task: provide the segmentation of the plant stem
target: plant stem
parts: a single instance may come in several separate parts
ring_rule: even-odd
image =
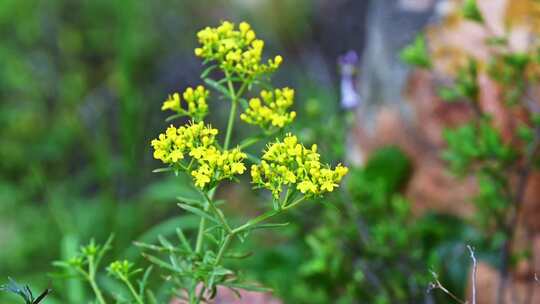
[[[105,300],[101,291],[97,285],[96,280],[96,276],[94,268],[94,259],[89,257],[88,262],[88,274],[86,278],[90,284],[92,288],[92,290],[96,296],[97,299],[100,304],[106,304]]]
[[[231,135],[232,135],[232,131],[234,126],[237,109],[238,102],[244,91],[248,82],[244,81],[239,90],[235,92],[233,84],[228,73],[226,73],[227,82],[228,86],[229,94],[231,98],[231,107],[228,120],[225,139],[223,147],[225,151],[229,148]]]
[[[100,304],[106,304],[106,303],[100,290],[95,281],[95,278],[90,276],[89,275],[88,280],[95,295],[97,299]]]
[[[206,223],[206,219],[202,217],[201,218],[199,224],[197,236],[195,252],[200,253],[202,249],[202,245],[204,240],[204,232]],[[203,196],[207,197],[211,200],[215,194],[216,188],[212,188],[207,194],[203,192]],[[204,207],[204,211],[208,211],[209,205],[207,202]]]
[[[106,304],[106,303],[102,294],[95,280],[95,273],[96,275],[95,268],[94,257],[89,255],[88,260],[88,272],[86,277],[97,299],[100,304]]]
[[[283,210],[287,210],[293,208],[304,200],[306,198],[303,196],[301,197],[292,203],[288,205],[283,207]]]
[[[227,248],[230,243],[231,239],[233,238],[234,234],[230,233],[225,237],[224,241],[219,250],[215,260],[214,265],[218,265],[221,261]]]
[[[133,286],[129,280],[128,278],[124,278],[123,276],[122,280],[126,285],[132,294],[138,304],[144,304],[144,303],[140,297],[135,290]]]
[[[236,115],[237,107],[237,101],[235,97],[231,102],[231,108],[229,116],[227,125],[226,134],[224,145],[224,149],[227,150],[229,146],[233,127]]]
[[[196,291],[197,281],[194,281],[192,285],[189,289],[188,294],[189,292],[189,303],[192,304],[196,304],[200,303],[200,298],[197,296]]]
[[[204,232],[205,228],[206,220],[204,217],[201,217],[200,219],[197,236],[196,243],[195,251],[196,253],[200,253],[202,249],[202,245],[204,236]],[[204,208],[204,212],[208,210],[208,204],[205,204]]]
[[[225,218],[223,215],[214,204],[212,200],[207,194],[203,192],[202,194],[203,194],[206,200],[206,202],[214,214],[217,215],[225,229],[228,233],[231,233],[232,231]]]
[[[224,150],[227,150],[229,146],[236,115],[237,101],[237,96],[232,82],[230,79],[230,75],[226,71],[225,75],[227,79],[227,81],[229,93],[231,100],[231,107],[228,120],[225,138],[224,143]]]

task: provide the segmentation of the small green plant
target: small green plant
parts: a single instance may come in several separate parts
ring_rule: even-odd
[[[413,43],[408,46],[401,51],[400,56],[401,60],[409,64],[417,66],[423,68],[427,69],[431,67],[431,61],[429,57],[425,36],[421,34],[416,37]]]
[[[28,285],[21,285],[12,279],[10,277],[8,284],[4,285],[0,285],[0,291],[6,291],[18,295],[23,298],[26,304],[38,304],[43,302],[43,301],[52,290],[48,289],[45,290],[40,294],[36,297],[34,297],[33,293]]]
[[[428,214],[415,218],[411,212],[410,205],[402,193],[409,179],[412,167],[409,158],[396,147],[384,147],[374,152],[362,167],[352,169],[347,184],[347,190],[339,193],[339,199],[336,203],[340,210],[330,208],[321,216],[323,224],[317,227],[306,239],[312,253],[310,258],[303,263],[300,269],[307,280],[311,280],[311,288],[324,295],[311,303],[326,303],[334,301],[338,303],[416,303],[424,302],[427,296],[425,291],[429,281],[428,268],[445,274],[446,264],[442,261],[447,254],[445,248],[459,246],[463,232],[463,224],[455,218],[433,214]],[[453,269],[462,269],[461,265],[452,264]]]
[[[201,76],[205,84],[230,104],[230,112],[223,139],[219,137],[219,131],[204,121],[209,109],[210,92],[202,85],[186,89],[183,94],[173,93],[164,103],[161,109],[175,112],[167,121],[187,117],[190,121],[179,127],[172,125],[150,143],[154,150],[154,157],[167,167],[154,170],[188,176],[194,191],[192,196],[181,194],[178,206],[201,219],[192,241],[187,232],[177,229],[178,241],[174,243],[162,236],[157,244],[137,243],[147,260],[158,268],[171,286],[168,296],[179,298],[188,303],[206,302],[216,296],[218,285],[234,290],[241,289],[264,290],[257,285],[246,283],[237,271],[227,268],[226,259],[241,258],[245,255],[231,250],[235,241],[243,241],[255,230],[269,228],[279,228],[287,223],[267,223],[272,219],[298,206],[304,201],[320,197],[335,190],[349,169],[339,164],[334,168],[321,162],[316,144],[306,148],[293,134],[285,132],[285,128],[295,119],[296,113],[290,110],[294,100],[294,90],[290,88],[273,88],[270,82],[270,75],[278,69],[283,60],[280,55],[263,62],[264,41],[258,39],[248,23],[242,22],[237,28],[233,23],[223,22],[219,27],[202,29],[197,35],[201,47],[195,48],[195,55],[202,58],[207,67]],[[271,202],[267,211],[238,225],[222,211],[221,207],[225,202],[214,198],[217,188],[225,182],[240,182],[247,169],[247,163],[251,163],[251,182],[255,188],[269,190]],[[81,249],[79,257],[55,264],[78,274],[90,284],[99,303],[104,304],[109,301],[98,285],[96,278],[103,255],[110,248],[110,240],[101,247],[92,242]],[[155,293],[145,288],[150,271],[146,271],[139,281],[139,290],[135,289],[131,280],[143,273],[129,261],[114,261],[107,269],[109,274],[123,283],[130,292],[125,299],[118,294],[113,297],[118,301],[145,303],[156,303]],[[259,132],[234,144],[232,140],[239,106],[244,110],[239,116],[244,123],[258,127]],[[255,143],[270,140],[260,157],[248,150]],[[257,94],[250,93],[258,88],[264,88]]]

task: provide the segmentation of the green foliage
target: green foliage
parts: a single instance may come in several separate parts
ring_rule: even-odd
[[[528,73],[527,69],[532,61],[531,56],[525,53],[507,53],[498,56],[494,56],[491,61],[488,70],[490,77],[503,87],[503,96],[507,104],[512,105],[517,105],[524,96],[526,92],[528,80],[532,76]]]
[[[332,202],[337,208],[327,208],[322,216],[323,224],[314,229],[312,233],[306,236],[306,242],[312,253],[310,258],[303,262],[300,268],[302,279],[308,283],[311,297],[305,298],[300,297],[294,300],[301,303],[357,303],[358,301],[370,303],[414,303],[423,301],[426,296],[424,291],[429,279],[428,267],[443,272],[439,250],[455,242],[460,242],[462,225],[459,221],[446,221],[431,215],[415,218],[411,214],[410,203],[400,194],[407,182],[412,169],[409,159],[396,147],[388,147],[376,151],[363,167],[354,169],[348,182],[348,194],[344,193]]]
[[[424,35],[420,34],[415,39],[412,43],[403,49],[400,54],[400,58],[406,63],[410,65],[420,67],[418,68],[423,68],[427,69],[431,68],[431,62],[425,37]]]
[[[247,170],[244,163],[248,155],[242,151],[259,140],[268,140],[274,132],[241,140],[244,144],[232,148],[232,135],[240,101],[246,99],[248,92],[265,81],[265,88],[270,86],[270,74],[278,68],[282,60],[280,56],[261,65],[264,42],[255,38],[255,34],[248,23],[240,23],[237,30],[234,24],[224,21],[219,27],[202,29],[197,35],[201,48],[195,49],[195,54],[205,59],[204,63],[219,70],[218,80],[209,77],[202,80],[209,84],[230,103],[230,112],[222,145],[217,142],[218,131],[202,121],[207,109],[206,99],[210,94],[200,85],[196,90],[198,106],[204,106],[205,111],[184,112],[199,122],[191,121],[177,128],[172,125],[150,143],[154,149],[154,157],[167,166],[153,171],[182,176],[183,188],[195,189],[180,196],[178,207],[200,219],[198,228],[191,241],[181,229],[176,230],[178,241],[175,245],[166,236],[158,235],[158,244],[139,242],[135,243],[144,251],[143,255],[151,264],[155,265],[171,285],[165,295],[165,300],[175,297],[187,302],[196,304],[209,301],[217,296],[218,285],[233,290],[242,289],[258,291],[267,290],[254,284],[246,283],[240,273],[226,266],[226,260],[240,258],[244,256],[230,251],[234,241],[244,242],[254,230],[285,227],[289,223],[267,223],[270,219],[287,212],[307,199],[322,198],[324,194],[333,191],[347,172],[347,168],[339,165],[334,169],[321,163],[316,144],[309,149],[304,146],[290,133],[268,144],[261,157],[251,157],[252,164],[251,169],[252,183],[256,187],[272,191],[272,209],[252,217],[243,224],[234,225],[222,210],[223,201],[214,199],[215,191],[226,180],[239,183],[239,176]],[[98,302],[107,304],[109,296],[103,292],[97,280],[104,253],[110,249],[111,237],[104,245],[100,247],[92,241],[74,257],[54,264],[67,270],[67,274],[76,273],[90,285]],[[130,279],[143,271],[128,260],[118,260],[111,263],[107,269],[110,275],[123,283],[130,292],[126,299],[113,293],[116,302],[133,301],[140,304],[157,302],[155,293],[145,289],[150,272],[150,267],[139,281],[139,291],[135,289]],[[248,103],[254,119],[267,119],[282,134],[283,129],[296,115],[287,116],[283,104],[292,105],[294,90],[288,89],[274,89],[261,91],[260,95],[265,99],[277,98],[266,109],[252,99]],[[179,94],[175,94],[165,101],[162,109],[183,113]],[[193,89],[188,88],[182,96],[189,103],[195,104]],[[246,123],[259,125],[253,121],[247,121],[240,116]]]
[[[462,13],[465,18],[470,20],[473,21],[481,23],[483,22],[483,18],[477,4],[476,0],[465,0],[462,7]]]
[[[474,170],[481,164],[485,170],[492,172],[498,172],[511,165],[516,159],[516,151],[508,144],[503,142],[499,131],[493,125],[491,119],[486,117],[478,121],[466,124],[454,129],[446,129],[443,134],[448,146],[442,156],[449,164],[452,170],[459,175],[465,175],[469,172]]]
[[[477,62],[473,59],[469,59],[467,66],[460,68],[454,82],[453,86],[449,87],[441,88],[439,91],[441,98],[446,101],[455,101],[459,100],[468,99],[476,101],[478,97],[479,91],[477,82],[478,72]]]
[[[529,94],[538,82],[538,46],[532,46],[524,51],[514,51],[505,37],[488,37],[486,47],[490,48],[490,57],[485,64],[478,64],[471,53],[468,64],[460,69],[451,86],[441,89],[440,94],[443,99],[449,101],[457,100],[465,102],[473,109],[473,115],[468,123],[443,131],[447,146],[442,156],[453,172],[460,176],[475,176],[478,190],[473,200],[476,208],[474,225],[482,234],[482,240],[476,240],[489,257],[498,256],[490,261],[497,265],[503,277],[503,283],[500,287],[499,297],[504,294],[507,287],[506,281],[511,269],[519,259],[531,259],[527,255],[514,250],[512,246],[519,224],[518,217],[521,213],[527,185],[532,173],[538,170],[540,139],[540,128],[538,122],[538,106]],[[479,76],[482,72],[497,84],[502,100],[479,100]],[[465,0],[462,9],[464,17],[486,27],[475,0]],[[517,127],[506,127],[512,122]],[[502,130],[501,125],[510,129]]]

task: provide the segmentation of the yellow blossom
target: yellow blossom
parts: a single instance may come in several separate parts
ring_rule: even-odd
[[[186,152],[199,147],[206,147],[213,144],[218,131],[210,126],[205,126],[203,122],[197,123],[190,123],[184,126],[177,128],[171,125],[167,128],[166,132],[159,135],[157,139],[152,140],[151,144],[154,149],[154,157],[166,164],[178,164],[179,161],[183,159]]]
[[[240,23],[237,30],[232,22],[224,21],[220,26],[213,28],[207,27],[197,33],[197,37],[200,47],[195,49],[195,55],[208,61],[212,61],[217,63],[221,69],[230,74],[234,74],[241,77],[253,79],[260,75],[275,71],[280,65],[282,61],[282,57],[277,55],[274,59],[270,59],[265,63],[262,62],[262,56],[264,48],[264,41],[256,38],[256,34],[248,23],[244,22]]]
[[[181,111],[180,100],[180,95],[177,93],[173,93],[173,96],[169,95],[168,99],[165,101],[164,102],[161,108],[162,111],[168,110],[177,111]]]
[[[263,90],[260,94],[260,98],[252,98],[249,102],[249,106],[244,113],[241,114],[241,119],[247,123],[260,126],[264,131],[270,131],[274,128],[282,128],[292,122],[296,116],[296,112],[292,111],[288,113],[288,109],[294,104],[294,90],[286,87],[285,88],[272,91]]]
[[[208,111],[207,99],[209,95],[209,93],[204,86],[200,85],[194,89],[189,87],[183,92],[182,96],[186,104],[186,110],[182,106],[181,98],[179,93],[174,93],[168,97],[168,98],[163,104],[161,109],[164,111],[167,110],[171,110],[175,112],[180,116],[190,116],[193,120],[197,121],[201,121],[207,115]]]
[[[237,148],[223,151],[216,145],[215,138],[218,133],[217,129],[214,129],[210,126],[205,126],[203,122],[195,123],[191,122],[184,126],[177,128],[171,125],[164,133],[159,135],[157,139],[152,140],[151,144],[154,149],[154,157],[166,164],[172,166],[177,169],[190,171],[192,177],[196,186],[202,189],[212,183],[218,182],[225,179],[231,179],[236,175],[243,174],[246,169],[244,162],[246,155]],[[184,160],[188,156],[192,158],[191,160]]]
[[[251,166],[252,182],[256,185],[270,190],[275,198],[279,198],[282,192],[286,187],[291,190],[297,190],[306,196],[317,196],[328,192],[332,192],[338,186],[342,179],[347,174],[348,169],[340,164],[333,169],[327,165],[320,163],[320,156],[317,152],[317,146],[315,145],[308,149],[298,142],[298,138],[288,133],[282,141],[277,141],[269,145],[264,153],[260,164]]]

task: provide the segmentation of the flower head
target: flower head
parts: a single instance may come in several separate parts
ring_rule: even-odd
[[[241,152],[240,149],[236,148],[231,150],[221,151],[213,145],[205,149],[204,153],[190,153],[197,160],[198,168],[192,171],[191,174],[195,181],[196,186],[202,189],[213,181],[216,182],[226,179],[230,179],[237,175],[243,174],[245,172],[246,168],[243,162],[246,157],[246,154]]]
[[[327,192],[332,192],[338,185],[343,177],[347,174],[348,170],[345,166],[339,165],[332,170],[328,165],[323,165],[320,161],[320,156],[317,152],[317,147],[315,144],[309,149],[300,144],[295,136],[287,134],[283,141],[277,141],[269,145],[262,157],[262,162],[258,165],[253,165],[251,169],[252,180],[254,184],[270,190],[275,198],[278,198],[285,187],[299,191],[306,196],[317,196]]]
[[[256,38],[256,35],[249,24],[245,22],[240,23],[237,29],[232,22],[224,21],[220,26],[213,28],[207,27],[197,33],[197,37],[201,47],[195,49],[196,56],[203,58],[208,61],[215,61],[219,67],[228,73],[235,74],[242,77],[253,79],[260,75],[267,73],[272,72],[278,68],[282,61],[282,57],[278,56],[263,63],[262,56],[264,45],[264,41]]]
[[[272,128],[282,128],[292,122],[296,116],[296,112],[292,111],[288,113],[288,109],[293,105],[294,99],[294,90],[286,87],[282,89],[276,89],[272,92],[263,90],[260,94],[261,98],[252,98],[249,102],[249,106],[244,113],[241,114],[241,119],[247,123],[260,126],[263,130],[268,131]]]
[[[186,109],[182,108],[180,94],[178,93],[174,93],[168,97],[168,98],[163,104],[161,109],[164,111],[167,110],[171,110],[175,112],[180,115],[189,116],[196,121],[201,121],[207,115],[208,111],[207,100],[209,93],[204,86],[200,85],[194,89],[189,87],[183,92],[182,96],[185,101],[186,105]]]
[[[132,273],[132,269],[134,265],[133,263],[127,260],[124,260],[120,261],[115,261],[111,263],[107,269],[108,273],[111,275],[121,279],[125,279],[129,277]]]
[[[205,148],[214,144],[216,135],[218,134],[218,130],[213,128],[210,126],[205,126],[203,122],[194,123],[192,122],[184,126],[177,128],[171,125],[167,128],[166,132],[159,135],[157,139],[152,140],[151,144],[154,149],[154,158],[160,160],[164,163],[170,165],[179,163],[180,161],[184,159],[186,153],[198,148]]]
[[[211,184],[226,179],[230,179],[237,175],[243,174],[246,169],[243,162],[246,157],[238,148],[222,151],[216,144],[215,137],[218,133],[218,129],[214,129],[210,126],[205,126],[203,122],[193,123],[177,128],[171,125],[164,133],[159,135],[157,139],[152,140],[151,144],[154,149],[154,158],[160,160],[164,163],[190,172],[196,186],[202,189]],[[191,157],[191,161],[185,161],[183,160]]]

